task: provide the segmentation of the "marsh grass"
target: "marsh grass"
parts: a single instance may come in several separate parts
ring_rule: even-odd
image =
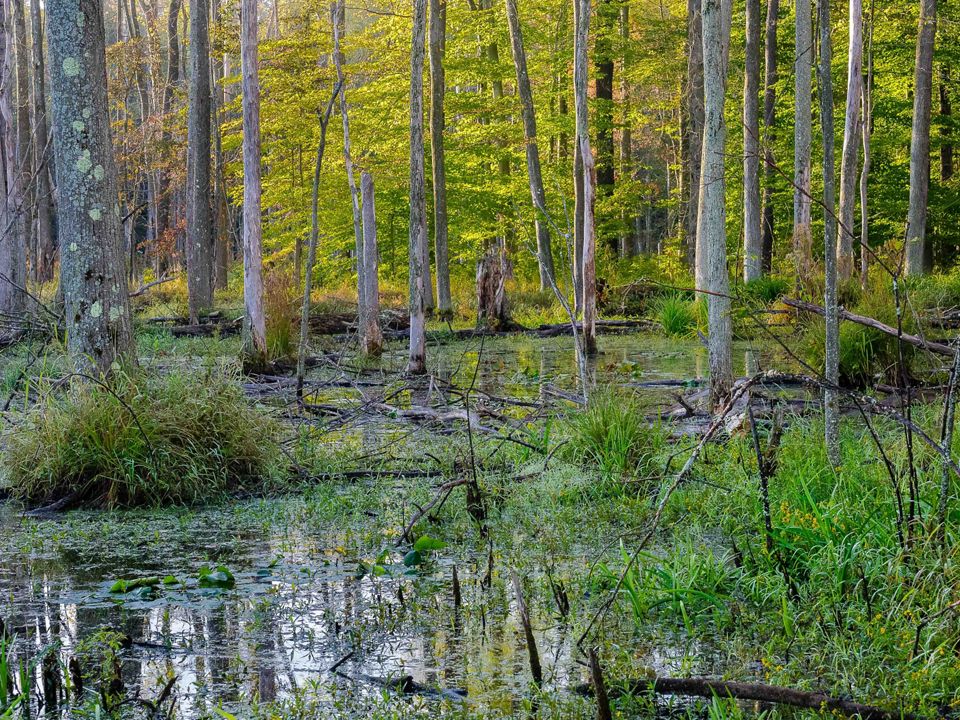
[[[270,360],[287,359],[295,356],[298,342],[300,305],[302,298],[296,279],[292,273],[280,270],[272,270],[266,274],[264,285],[264,309],[266,324],[267,353]]]
[[[247,403],[236,377],[221,370],[160,376],[146,373],[134,376],[119,375],[110,388],[89,382],[77,382],[61,396],[53,396],[27,413],[22,429],[10,437],[5,454],[6,482],[13,496],[30,506],[44,505],[69,497],[71,506],[118,507],[190,504],[218,499],[230,493],[263,490],[278,482],[282,474],[276,422]]]
[[[653,304],[654,317],[660,324],[667,336],[675,338],[693,338],[700,323],[700,312],[696,302],[679,293],[671,293],[658,298]]]

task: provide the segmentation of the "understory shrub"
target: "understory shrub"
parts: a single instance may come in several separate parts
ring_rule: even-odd
[[[5,457],[6,481],[12,495],[31,507],[63,500],[66,506],[123,507],[172,504],[190,504],[216,499],[228,493],[264,489],[280,479],[282,471],[278,441],[278,424],[246,401],[237,378],[225,371],[212,371],[187,374],[162,375],[150,373],[116,377],[110,386],[79,382],[61,396],[52,398],[30,411],[21,429],[9,438]]]

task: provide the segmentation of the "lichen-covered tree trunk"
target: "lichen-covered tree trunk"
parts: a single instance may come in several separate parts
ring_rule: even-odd
[[[33,138],[32,168],[34,180],[36,252],[34,274],[37,281],[46,282],[53,278],[57,247],[55,234],[54,211],[54,200],[50,175],[51,152],[49,147],[50,137],[46,101],[46,87],[43,33],[39,2],[30,2],[31,13],[32,53],[33,70],[32,74],[31,127]]]
[[[170,128],[173,122],[170,116],[173,109],[173,101],[176,90],[180,83],[180,57],[179,18],[182,0],[170,0],[168,8],[167,23],[167,73],[162,98],[162,109],[165,117],[162,134],[162,143],[169,144],[171,140]],[[172,216],[172,195],[174,191],[170,183],[170,172],[164,168],[161,173],[158,208],[158,234],[165,234],[174,224]],[[166,263],[166,257],[157,257],[158,269],[163,270]],[[158,253],[163,252],[159,247],[154,251]]]
[[[532,92],[528,74],[526,57],[516,0],[505,0],[519,97],[524,128],[526,156],[529,186],[535,215],[535,227],[537,242],[537,253],[541,290],[550,289],[554,271],[550,233],[546,218],[546,199],[542,176],[537,139],[537,131]]]
[[[213,221],[211,205],[211,103],[209,41],[209,0],[195,0],[190,13],[190,53],[187,155],[186,248],[189,311],[192,322],[197,322],[202,313],[209,311],[213,303]]]
[[[597,351],[596,336],[595,214],[596,169],[590,144],[588,107],[587,102],[588,68],[587,55],[588,51],[590,16],[590,0],[575,0],[579,3],[574,44],[574,92],[577,136],[582,162],[582,179],[584,191],[583,206],[584,215],[583,228],[583,249],[581,269],[584,349],[588,355]]]
[[[846,103],[841,168],[839,205],[839,240],[837,244],[837,270],[840,281],[849,280],[853,273],[854,262],[855,210],[857,195],[857,176],[860,141],[860,113],[862,98],[862,56],[863,52],[862,33],[862,0],[849,0],[849,30]]]
[[[729,26],[724,16],[731,6],[723,0],[703,0],[704,115],[705,119],[701,161],[700,207],[697,231],[698,241],[706,255],[704,288],[709,291],[708,306],[710,381],[710,404],[714,409],[729,396],[732,386],[732,334],[727,264],[724,162],[726,149],[726,127],[724,117],[726,78],[725,48],[729,45]]]
[[[696,271],[697,266],[696,259],[698,245],[697,236],[702,145],[704,121],[704,83],[701,0],[687,0],[687,63],[685,100],[686,112],[686,138],[685,145],[688,149],[688,156],[684,164],[684,185],[685,201],[684,230],[687,266]],[[698,288],[702,278],[697,276]]]
[[[244,303],[245,309],[243,351],[246,361],[263,362],[267,356],[266,333],[263,298],[261,200],[260,88],[258,66],[257,0],[243,0],[241,7],[241,44],[243,159],[244,180],[243,195],[243,241]]]
[[[868,183],[871,167],[871,146],[873,103],[873,38],[874,2],[871,0],[867,41],[867,67],[865,84],[862,94],[862,109],[861,132],[863,151],[863,162],[860,175],[860,208],[861,218],[860,241],[860,283],[863,290],[867,289],[869,274],[870,257],[869,240]]]
[[[62,247],[61,280],[64,294],[68,349],[76,366],[82,371],[106,374],[119,364],[136,362],[133,340],[118,201],[117,179],[112,148],[107,87],[103,14],[99,0],[47,0],[47,9],[54,132],[54,153],[59,187],[58,220]]]
[[[430,117],[430,132],[434,210],[434,237],[438,311],[441,319],[448,320],[453,318],[453,310],[450,283],[446,178],[444,143],[445,117],[444,105],[446,88],[444,57],[446,38],[446,22],[447,0],[430,0],[429,27],[429,55],[431,98]]]
[[[746,0],[746,38],[744,84],[743,117],[744,173],[743,177],[744,211],[744,262],[743,269],[745,283],[760,278],[763,272],[762,257],[760,177],[759,83],[760,73],[760,43],[761,39],[760,0]]]
[[[581,150],[580,139],[575,128],[574,135],[573,163],[574,187],[574,218],[572,258],[572,277],[574,297],[574,314],[579,315],[582,311],[583,287],[582,271],[583,267],[584,225],[585,212],[583,160]],[[575,34],[579,24],[579,18],[581,6],[580,0],[573,0],[573,25]]]
[[[36,257],[37,249],[33,223],[35,194],[35,187],[32,182],[31,173],[33,150],[30,123],[30,42],[26,30],[24,0],[12,0],[15,33],[16,81],[17,94],[16,105],[16,124],[17,142],[16,147],[17,169],[22,194],[21,205],[18,212],[16,226],[23,239],[27,258],[31,265],[35,278],[37,265]]]
[[[803,285],[808,281],[812,269],[811,202],[811,144],[812,128],[811,115],[812,94],[811,79],[813,44],[810,0],[796,0],[795,54],[794,77],[795,94],[794,131],[794,146],[793,255],[798,284]]]
[[[16,315],[22,312],[26,305],[26,248],[18,219],[22,206],[22,195],[21,176],[18,170],[16,149],[17,137],[15,102],[13,95],[15,88],[15,69],[11,10],[9,0],[0,0],[0,73],[0,142],[4,189],[0,202],[3,206],[0,215],[4,236],[0,245],[0,313]]]
[[[382,352],[383,338],[379,322],[380,305],[379,300],[378,261],[377,235],[374,184],[370,174],[365,171],[361,175],[361,186],[363,233],[364,245],[363,249],[364,277],[365,286],[363,295],[364,303],[360,308],[361,341],[363,352],[368,355],[378,355]]]
[[[936,0],[921,0],[921,6],[914,78],[914,99],[911,141],[909,202],[906,235],[906,260],[905,267],[907,275],[919,275],[927,271],[926,257],[926,224],[927,220],[930,167],[930,124],[931,116],[933,60],[936,31]]]
[[[837,225],[835,211],[834,129],[833,112],[832,59],[832,45],[829,0],[818,0],[818,23],[820,31],[820,49],[817,70],[819,85],[819,99],[823,152],[823,176],[825,293],[824,297],[825,319],[825,376],[828,384],[824,389],[824,407],[825,443],[828,456],[833,468],[840,464],[839,435],[839,406],[836,388],[839,384],[839,330],[837,288]]]
[[[410,316],[408,374],[426,374],[425,318],[426,312],[426,296],[429,284],[429,268],[424,266],[424,251],[427,241],[424,164],[423,119],[423,80],[426,15],[426,0],[413,0],[413,15],[410,90],[410,152],[409,175],[410,208],[409,215],[409,261],[410,291],[409,306]]]
[[[765,34],[764,107],[764,140],[765,147],[762,225],[762,267],[764,272],[771,273],[772,265],[775,220],[773,201],[773,189],[776,170],[773,152],[776,118],[776,88],[778,81],[777,56],[777,30],[779,14],[779,0],[768,0]]]
[[[215,233],[214,244],[214,290],[221,290],[227,288],[229,268],[231,260],[231,233],[229,200],[227,194],[227,182],[222,139],[222,112],[224,105],[224,94],[226,78],[223,55],[214,54],[211,65],[211,77],[212,95],[211,120],[213,140],[213,213]],[[218,0],[213,0],[211,8],[212,21],[222,27],[222,3]]]

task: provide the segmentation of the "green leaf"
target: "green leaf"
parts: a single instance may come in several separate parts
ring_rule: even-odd
[[[200,568],[198,579],[199,587],[206,588],[231,589],[235,586],[235,578],[229,569],[223,565],[218,565],[215,569],[211,570],[207,565]]]
[[[160,579],[155,576],[132,579],[117,579],[110,588],[109,592],[115,594],[121,594],[131,592],[138,589],[145,588],[153,588],[160,583]]]
[[[408,552],[403,559],[403,565],[407,567],[413,567],[423,563],[423,556],[415,549]]]
[[[414,550],[421,554],[441,550],[447,547],[447,543],[429,536],[425,535],[418,539],[414,545]]]

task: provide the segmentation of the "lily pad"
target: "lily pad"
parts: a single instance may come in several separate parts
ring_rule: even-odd
[[[206,588],[231,589],[235,586],[235,577],[225,565],[219,565],[212,569],[208,566],[204,566],[199,569],[198,582],[199,587]]]

